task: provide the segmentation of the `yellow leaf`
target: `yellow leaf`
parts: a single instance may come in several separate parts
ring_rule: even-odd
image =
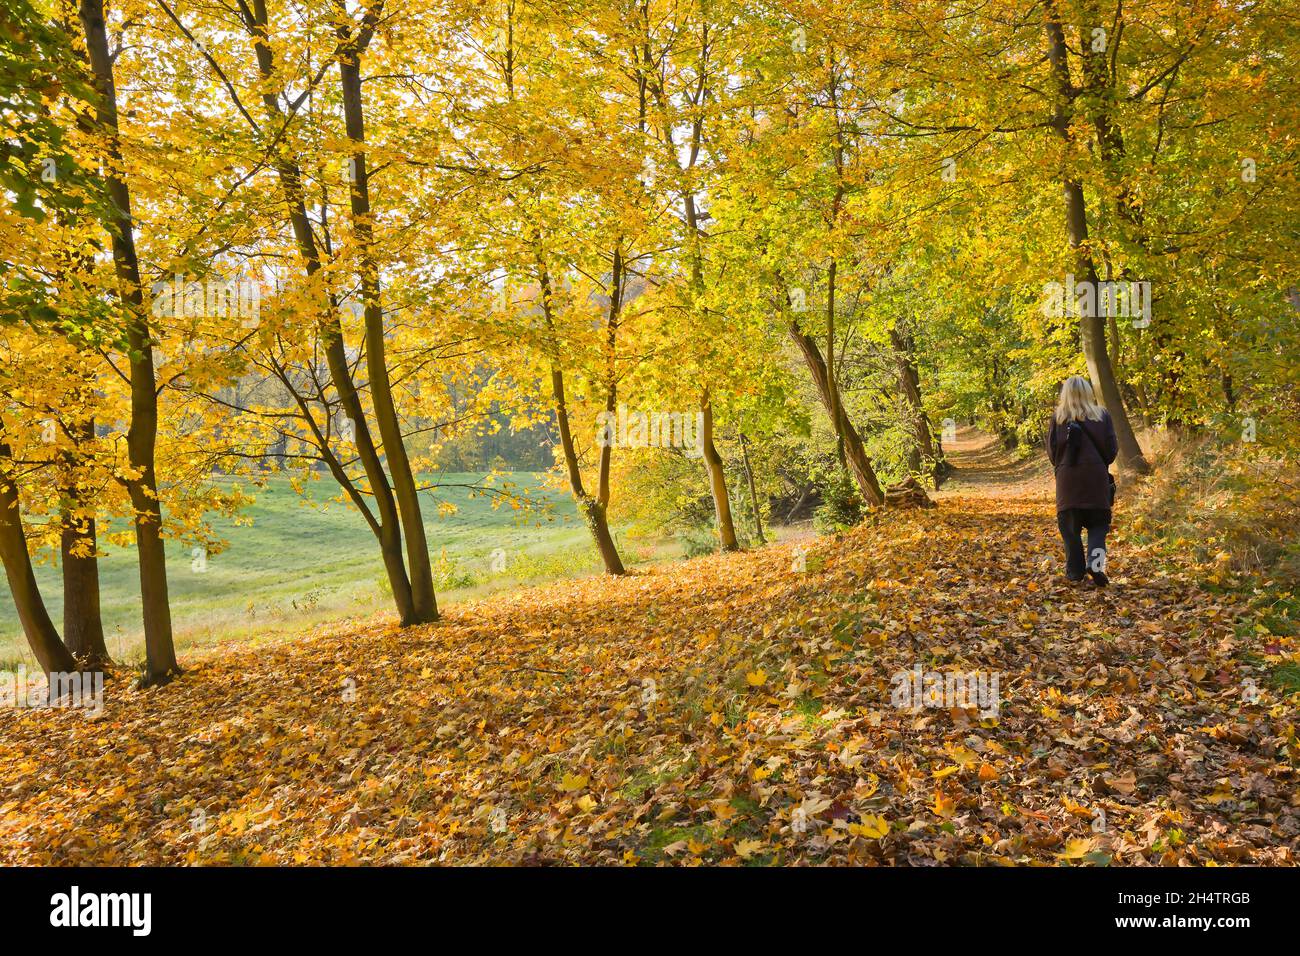
[[[865,815],[860,823],[850,823],[847,829],[851,834],[877,840],[887,835],[890,829],[889,823],[883,816],[871,815]]]
[[[587,775],[581,775],[565,774],[563,777],[559,786],[562,791],[569,792],[575,792],[584,788],[587,784],[589,779]]]
[[[749,859],[756,852],[763,848],[765,845],[762,840],[752,839],[746,839],[738,842],[735,846],[735,852],[743,859]]]
[[[1076,838],[1068,840],[1062,853],[1057,854],[1057,858],[1069,860],[1082,859],[1095,848],[1095,841],[1090,838]]]
[[[767,677],[766,673],[762,670],[747,672],[746,679],[749,685],[756,687],[761,686],[766,683]]]

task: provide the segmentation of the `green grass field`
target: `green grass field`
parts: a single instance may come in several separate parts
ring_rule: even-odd
[[[345,504],[326,504],[337,488],[327,479],[309,485],[315,504],[307,504],[283,479],[273,479],[265,489],[249,489],[258,500],[243,513],[253,523],[241,525],[220,517],[212,525],[229,547],[208,557],[205,570],[197,571],[191,545],[176,541],[169,547],[169,583],[177,645],[180,650],[227,640],[267,640],[326,621],[393,611],[376,541],[359,514]],[[541,489],[542,474],[520,473],[510,476],[521,491],[531,489],[533,498],[552,504],[549,514],[517,512],[506,504],[494,510],[489,499],[462,488],[444,488],[424,494],[423,509],[440,601],[445,603],[527,582],[596,573],[600,564],[569,495]],[[121,662],[141,658],[138,579],[133,550],[110,549],[100,562],[103,613],[109,650]],[[35,666],[6,587],[0,587],[0,667]],[[625,561],[633,564],[675,556],[681,550],[671,541],[654,543],[621,541]],[[46,560],[37,570],[43,594],[57,624],[62,620],[61,573]],[[478,475],[443,474],[439,482],[473,484]],[[439,515],[438,502],[454,503],[456,513]]]

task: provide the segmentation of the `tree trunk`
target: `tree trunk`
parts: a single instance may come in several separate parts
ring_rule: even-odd
[[[70,514],[64,514],[61,541],[62,576],[64,596],[63,630],[68,648],[77,659],[91,665],[101,665],[111,660],[105,642],[101,611],[98,563],[94,550],[96,546],[96,522],[92,516],[79,522]]]
[[[827,269],[827,288],[826,331],[827,347],[825,361],[828,394],[832,403],[829,413],[833,422],[840,422],[842,415],[842,402],[837,381],[835,358],[836,319],[835,306],[837,267],[837,262],[832,258]],[[837,443],[836,454],[842,468],[846,467],[846,451],[844,437],[837,426],[836,431]],[[842,185],[837,186],[834,208],[838,209],[843,190]],[[836,157],[836,168],[838,173],[843,152],[837,148]],[[833,226],[835,217],[833,212],[832,221]]]
[[[831,392],[826,366],[816,342],[799,328],[797,320],[791,319],[789,334],[801,351],[838,438],[842,440],[847,463],[867,507],[876,507],[884,504],[884,495],[858,434],[842,405]]]
[[[742,455],[754,516],[757,540],[761,546],[766,543],[763,528],[761,512],[753,471],[747,447],[748,443],[745,435],[742,431],[739,436],[742,451]]]
[[[1081,47],[1081,58],[1088,96],[1086,101],[1091,111],[1099,155],[1108,185],[1115,192],[1117,219],[1127,227],[1131,239],[1149,254],[1156,254],[1140,201],[1130,183],[1124,180],[1123,168],[1126,164],[1126,146],[1123,131],[1116,118],[1116,102],[1121,97],[1108,64],[1107,54],[1084,43]],[[1172,323],[1156,309],[1153,287],[1148,304],[1153,315],[1148,333],[1153,341],[1151,364],[1167,409],[1173,409],[1169,423],[1178,426],[1186,424],[1186,413],[1195,403],[1188,400],[1182,373],[1185,357],[1185,350],[1175,342],[1175,332]],[[1113,364],[1119,376],[1119,326],[1112,315],[1110,324],[1114,343]],[[1092,24],[1102,22],[1096,3],[1089,2],[1083,7]]]
[[[607,317],[606,340],[606,415],[613,415],[617,407],[618,383],[617,379],[616,348],[622,301],[623,267],[620,238],[613,249],[610,303]],[[613,442],[605,442],[600,448],[598,470],[598,483],[597,498],[603,510],[608,510],[611,492],[610,479],[612,462]]]
[[[1111,364],[1106,342],[1105,318],[1099,308],[1092,308],[1092,315],[1080,317],[1082,346],[1093,385],[1111,415],[1117,433],[1120,466],[1144,475],[1150,470],[1132,429]],[[1056,16],[1054,3],[1048,3],[1049,20],[1046,25],[1049,47],[1049,57],[1056,83],[1058,102],[1052,125],[1068,149],[1073,141],[1070,125],[1073,102],[1078,93],[1071,80],[1064,31]],[[1084,281],[1089,282],[1097,289],[1098,274],[1089,242],[1085,200],[1082,182],[1066,174],[1062,181],[1065,204],[1067,237],[1075,258],[1075,266]]]
[[[397,500],[411,582],[414,623],[437,621],[438,613],[427,540],[415,478],[411,468],[391,390],[391,381],[386,359],[385,329],[378,269],[374,253],[374,239],[364,143],[364,121],[359,56],[369,39],[371,26],[361,28],[359,35],[338,57],[346,131],[351,144],[351,211],[360,254],[360,277],[365,310],[366,355],[375,416]]]
[[[102,666],[110,661],[105,639],[101,612],[96,519],[92,509],[87,508],[86,494],[79,488],[74,470],[76,461],[72,455],[66,463],[66,482],[61,493],[63,504],[61,515],[61,561],[64,598],[63,633],[67,647],[78,660],[90,666]],[[79,444],[94,438],[94,419],[86,419],[75,429],[74,438]]]
[[[707,389],[703,392],[701,407],[703,420],[702,437],[702,450],[714,502],[721,549],[725,551],[738,551],[739,546],[734,527],[722,458],[718,452],[713,440],[713,414],[709,395]]]
[[[98,127],[106,138],[108,194],[115,208],[110,228],[119,295],[127,311],[126,337],[129,356],[132,415],[127,437],[128,459],[137,476],[125,481],[134,513],[146,653],[146,664],[141,686],[164,684],[181,672],[175,656],[168,591],[165,547],[155,471],[155,454],[158,424],[157,391],[149,324],[143,298],[128,186],[118,171],[122,168],[115,86],[105,24],[102,0],[80,0],[80,16],[99,99],[96,109]]]
[[[332,297],[328,296],[318,323],[330,376],[344,412],[353,424],[353,442],[373,495],[379,520],[376,535],[401,626],[406,626],[416,622],[412,589],[405,565],[397,506],[348,365],[342,327]],[[300,167],[280,151],[274,163],[298,250],[310,279],[322,269],[318,245],[307,214]],[[275,81],[274,57],[267,40],[268,18],[265,0],[254,0],[252,8],[253,19],[245,22],[253,37],[259,73],[266,87],[261,98],[268,116],[276,126],[283,126],[285,119],[277,98],[277,89],[269,85]]]
[[[899,387],[906,411],[913,440],[909,452],[909,470],[914,474],[922,473],[926,462],[930,462],[930,472],[935,479],[937,488],[942,480],[943,470],[940,459],[922,403],[919,374],[914,359],[915,347],[911,334],[895,326],[890,329],[891,340],[895,350]]]
[[[19,619],[34,655],[46,675],[55,672],[71,673],[78,669],[76,661],[61,640],[41,596],[35,577],[22,524],[18,491],[12,476],[5,472],[11,456],[8,447],[0,444],[0,554]]]
[[[552,389],[561,446],[571,491],[575,501],[592,535],[607,573],[613,575],[623,575],[626,571],[608,526],[606,506],[596,497],[592,497],[585,490],[568,414],[563,372],[553,360],[551,370]],[[555,334],[551,285],[547,268],[539,253],[537,257],[538,278],[544,319],[551,334]]]
[[[613,575],[625,574],[626,570],[622,562],[608,525],[606,505],[597,497],[590,496],[584,488],[567,412],[562,371],[552,366],[552,386],[563,453],[572,494],[592,535],[607,573]]]

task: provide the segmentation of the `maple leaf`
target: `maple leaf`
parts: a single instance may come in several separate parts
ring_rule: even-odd
[[[864,815],[859,823],[849,823],[848,832],[854,835],[874,839],[882,838],[889,833],[890,826],[884,816]]]

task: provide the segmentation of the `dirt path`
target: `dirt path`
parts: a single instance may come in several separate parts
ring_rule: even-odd
[[[1035,447],[1033,454],[1019,460],[996,437],[963,425],[957,430],[955,442],[948,443],[944,450],[955,470],[935,497],[940,500],[957,497],[1038,499],[1050,497],[1052,492],[1052,478],[1050,466],[1042,450]]]

